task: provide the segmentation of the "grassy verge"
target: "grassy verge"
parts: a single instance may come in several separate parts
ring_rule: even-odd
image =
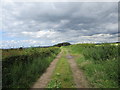
[[[71,70],[68,62],[65,56],[66,56],[66,52],[63,52],[63,55],[58,62],[52,76],[52,80],[48,83],[47,88],[74,88],[75,86],[72,75],[72,71]]]
[[[56,56],[59,52],[60,51],[59,48],[54,47],[50,48],[52,47],[48,48],[33,48],[22,50],[20,51],[19,50],[14,51],[16,50],[11,51],[13,50],[3,51],[3,52],[5,56],[2,57],[4,57],[2,63],[2,87],[5,88],[27,88],[31,87],[31,86],[37,79],[41,75],[42,75],[51,62]],[[16,52],[16,53],[12,54],[12,52]],[[21,52],[20,54],[19,52]]]
[[[80,69],[82,69],[88,80],[91,86],[91,87],[100,88],[118,88],[119,86],[118,81],[119,83],[118,72],[118,46],[104,45],[99,46],[99,48],[97,45],[97,47],[93,45],[83,45],[77,44],[79,45],[74,45],[67,47],[70,52],[76,57],[76,61]]]

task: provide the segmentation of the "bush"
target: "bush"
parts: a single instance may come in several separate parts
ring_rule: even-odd
[[[83,55],[84,55],[86,59],[100,60],[104,60],[113,59],[114,58],[115,60],[118,56],[118,47],[117,46],[107,45],[102,45],[100,46],[96,46],[84,47]]]
[[[79,44],[75,45],[72,45],[66,48],[69,48],[72,54],[79,55],[81,55],[79,56],[81,57],[76,60],[78,64],[78,65],[84,72],[86,76],[92,87],[105,88],[116,88],[120,87],[120,70],[118,69],[120,65],[119,61],[117,60],[120,60],[120,45],[117,45],[117,46],[113,44],[112,45],[110,44],[102,44],[98,45],[92,44]]]
[[[44,72],[51,62],[53,60],[60,50],[59,48],[55,47],[50,47],[48,48],[33,48],[25,49],[21,51],[17,50],[12,50],[14,51],[8,50],[8,52],[7,51],[8,57],[7,55],[6,55],[3,59],[2,64],[2,87],[5,88],[29,88],[36,79]],[[5,55],[6,52],[4,50],[3,52],[5,54],[2,55]],[[14,54],[15,55],[11,54],[11,53],[13,52]],[[16,53],[16,54],[14,53],[15,51]],[[17,52],[18,51],[20,52]],[[9,54],[8,53],[10,53],[10,54]]]

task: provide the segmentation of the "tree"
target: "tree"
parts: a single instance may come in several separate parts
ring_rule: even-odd
[[[53,46],[58,46],[58,47],[71,45],[69,42],[62,42],[64,43],[59,43]]]

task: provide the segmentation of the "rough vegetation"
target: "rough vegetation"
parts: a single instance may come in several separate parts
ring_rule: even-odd
[[[92,89],[93,88],[120,88],[120,70],[118,70],[120,57],[120,53],[119,48],[120,50],[120,44],[113,43],[111,44],[105,43],[107,44],[80,44],[70,45],[70,43],[60,43],[56,45],[54,45],[58,47],[36,48],[31,48],[23,49],[25,48],[14,49],[10,49],[2,50],[2,87],[5,88],[28,88],[32,86],[33,82],[34,82],[44,73],[46,69],[52,61],[60,51],[60,46],[62,50],[66,49],[75,60],[78,66],[83,72],[89,83]],[[66,52],[64,52],[63,55],[58,62],[56,68],[53,73],[52,79],[48,84],[47,88],[63,88],[61,87],[73,88],[74,86],[74,82],[72,77],[72,73],[69,64],[66,59]]]
[[[33,84],[31,83],[35,82],[38,77],[43,73],[44,73],[44,72],[51,62],[59,52],[60,50],[59,48],[55,47],[51,47],[47,48],[32,48],[21,50],[17,49],[13,50],[3,50],[2,55],[3,53],[2,70],[2,87],[5,88],[28,88]]]
[[[79,68],[81,68],[85,74],[87,78],[91,85],[91,87],[104,88],[116,88],[120,87],[119,81],[120,82],[118,70],[118,64],[119,64],[118,60],[120,60],[120,58],[118,54],[120,54],[118,51],[119,48],[120,50],[120,46],[119,45],[115,46],[117,45],[103,44],[99,45],[89,44],[76,44],[78,45],[73,45],[66,48],[69,48],[71,53],[75,56],[77,64],[78,64]]]

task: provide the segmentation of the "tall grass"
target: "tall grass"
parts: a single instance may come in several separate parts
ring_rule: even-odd
[[[99,45],[91,44],[79,44],[75,45],[72,45],[66,48],[69,48],[71,53],[74,54],[76,54],[80,56],[80,57],[76,59],[76,63],[77,62],[79,67],[82,69],[91,85],[91,87],[106,88],[115,88],[120,87],[120,80],[119,76],[120,74],[118,70],[119,62],[118,60],[120,60],[120,54],[118,50],[120,49],[120,46],[119,45],[117,46],[109,44],[103,44]]]
[[[3,53],[2,70],[2,87],[5,88],[29,88],[46,69],[49,65],[52,60],[53,60],[60,50],[59,48],[55,47],[50,47],[48,48],[32,48],[20,50],[9,50],[5,51],[3,50],[4,55]],[[7,52],[7,56],[6,54]]]
[[[83,55],[84,55],[86,59],[100,60],[106,60],[113,59],[117,59],[118,57],[118,46],[106,45],[103,45],[99,46],[90,46],[82,48],[86,50],[83,51]]]

